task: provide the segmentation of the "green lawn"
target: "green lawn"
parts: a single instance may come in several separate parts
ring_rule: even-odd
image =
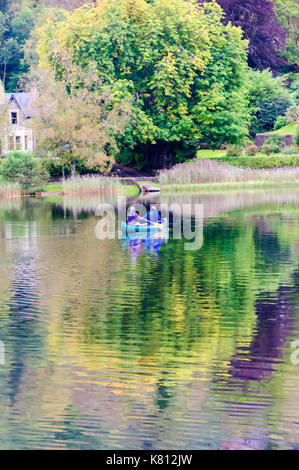
[[[121,186],[121,190],[124,192],[127,197],[131,197],[136,196],[138,195],[140,191],[138,186],[134,185],[130,185],[122,184]]]
[[[50,183],[43,186],[43,190],[42,192],[50,193],[51,192],[63,192],[62,183]]]
[[[277,134],[282,135],[293,134],[293,136],[296,132],[296,130],[298,123],[294,122],[296,123],[291,123],[286,126],[283,127],[277,130],[272,132],[272,134]]]
[[[203,149],[199,149],[201,150],[197,150],[196,154],[197,158],[198,158],[220,158],[226,155],[226,150],[215,150]]]

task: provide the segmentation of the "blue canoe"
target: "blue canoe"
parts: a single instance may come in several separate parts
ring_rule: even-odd
[[[164,232],[168,229],[168,225],[167,221],[163,221],[162,223],[156,223],[148,225],[149,224],[128,224],[124,222],[122,222],[121,227],[122,233],[123,235],[140,233],[149,234],[155,233]]]

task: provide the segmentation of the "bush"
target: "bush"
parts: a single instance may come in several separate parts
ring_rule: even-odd
[[[260,152],[263,154],[268,155],[272,154],[272,146],[267,144],[265,144],[261,147]]]
[[[249,70],[248,93],[249,105],[253,113],[253,118],[250,127],[250,134],[253,135],[260,133],[271,131],[276,121],[279,116],[284,116],[288,108],[294,103],[290,92],[286,87],[282,77],[273,77],[271,70],[263,70],[262,72]]]
[[[279,97],[273,97],[271,101],[258,101],[256,104],[259,110],[257,112],[254,116],[251,125],[251,135],[255,135],[257,133],[267,132],[272,130],[276,121],[278,117],[285,114],[291,103],[289,99],[283,97],[277,96]]]
[[[242,154],[242,147],[236,145],[232,145],[227,148],[226,156],[228,157],[232,157],[239,156]]]
[[[275,168],[288,167],[299,166],[299,155],[285,155],[279,154],[281,155],[262,156],[258,156],[254,157],[250,156],[244,156],[232,158],[223,157],[217,159],[217,161],[226,162],[231,164],[235,166],[247,168],[255,168],[259,169],[264,168]]]
[[[298,150],[296,146],[295,145],[293,146],[286,146],[281,149],[281,154],[286,155],[296,155],[298,154]]]
[[[42,186],[47,180],[49,175],[43,167],[41,160],[34,158],[32,154],[23,152],[16,151],[10,153],[1,164],[0,169],[0,175],[3,181],[13,182],[19,183],[23,189],[28,190],[29,188]]]
[[[272,152],[270,153],[279,153],[282,145],[283,144],[283,140],[281,136],[277,134],[271,134],[266,140],[263,147],[266,145],[266,146],[270,146],[272,148]]]
[[[248,146],[245,150],[245,154],[249,156],[255,156],[259,151],[259,147],[258,147],[255,145],[252,145]]]
[[[65,165],[63,166],[60,161],[48,160],[44,159],[42,164],[44,169],[45,169],[47,174],[49,174],[51,178],[55,178],[55,179],[63,177],[63,173],[65,177],[71,176],[71,170],[70,166]],[[76,165],[76,174],[80,175],[93,174],[97,174],[99,170],[95,169],[90,169],[86,167],[82,161],[78,161]]]
[[[286,120],[286,116],[279,116],[276,121],[274,125],[274,130],[277,130],[287,125],[288,123],[287,118]]]
[[[295,140],[296,145],[299,146],[299,123],[297,126]]]

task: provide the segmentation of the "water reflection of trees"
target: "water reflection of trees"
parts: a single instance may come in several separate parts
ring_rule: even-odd
[[[43,329],[41,344],[29,338],[25,344],[26,349],[35,348],[41,353],[42,360],[25,354],[23,358],[22,387],[18,389],[16,406],[20,414],[26,413],[35,423],[41,418],[64,423],[66,439],[72,440],[81,424],[75,409],[85,420],[97,415],[96,425],[103,430],[120,428],[125,433],[129,425],[138,437],[142,429],[145,436],[140,446],[175,431],[184,414],[185,402],[193,410],[195,427],[201,422],[201,406],[208,402],[225,402],[228,398],[235,403],[251,406],[253,411],[244,417],[243,427],[248,429],[258,413],[266,428],[269,410],[274,421],[281,412],[276,399],[265,399],[259,410],[253,406],[258,396],[264,394],[264,386],[274,398],[277,393],[277,373],[284,381],[284,343],[291,339],[299,298],[295,295],[297,283],[299,219],[294,210],[282,210],[279,202],[256,210],[249,211],[211,217],[204,227],[204,247],[198,251],[184,251],[184,240],[173,241],[162,247],[162,255],[153,262],[148,256],[139,256],[133,270],[130,254],[121,250],[121,240],[98,241],[94,236],[95,218],[82,211],[75,231],[70,230],[68,238],[64,236],[66,226],[73,227],[72,211],[59,213],[59,206],[46,203],[21,208],[18,221],[38,220],[38,236],[35,241],[39,278],[38,286],[34,286],[33,299],[37,288],[42,312],[39,316]],[[27,287],[28,273],[25,268],[23,277],[19,269],[18,286],[6,279],[1,288],[1,294],[6,295],[8,306],[16,305],[16,296],[32,295]],[[2,265],[22,264],[2,248]],[[226,435],[234,417],[228,407],[224,413],[228,423],[224,430]],[[11,364],[11,378],[18,372],[15,359]],[[147,427],[140,423],[138,412],[143,414]],[[2,218],[1,224],[12,220],[10,215]],[[93,445],[105,446],[105,437]],[[254,386],[256,382],[262,384],[259,394]],[[261,433],[258,438],[267,444],[266,436]],[[16,310],[13,306],[10,314],[16,316]]]

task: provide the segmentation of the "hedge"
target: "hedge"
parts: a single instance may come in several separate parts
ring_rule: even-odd
[[[299,166],[299,154],[295,155],[279,155],[275,155],[263,156],[251,156],[229,157],[225,157],[217,158],[217,161],[227,162],[235,166],[249,168],[269,168],[289,166]]]

